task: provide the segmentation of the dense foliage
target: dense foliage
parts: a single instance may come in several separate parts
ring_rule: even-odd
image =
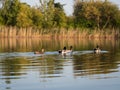
[[[66,17],[65,13],[63,9],[63,6],[59,3],[54,3],[54,0],[40,0],[40,6],[38,7],[32,7],[25,3],[22,3],[18,0],[2,0],[4,1],[0,0],[2,1],[0,2],[2,6],[0,9],[0,25],[10,26],[25,27],[30,27],[45,28],[62,27],[64,27],[66,23]]]
[[[119,21],[120,19],[120,11],[118,7],[110,2],[109,2],[105,0],[104,2],[102,1],[94,1],[90,2],[86,1],[82,2],[84,1],[77,1],[74,6],[74,10],[75,22],[78,28],[79,27],[95,28],[97,28],[101,29],[108,28],[119,27],[120,25]]]
[[[55,3],[54,0],[39,0],[40,2],[40,6],[38,7],[32,7],[25,3],[21,3],[20,0],[0,0],[0,6],[1,4],[0,13],[0,25],[8,26],[27,27],[35,27],[40,29],[41,28],[68,28],[66,29],[73,28],[89,28],[96,29],[115,28],[119,28],[120,26],[120,11],[118,7],[114,4],[110,2],[107,0],[103,1],[97,0],[99,1],[92,0],[88,1],[80,0],[76,0],[76,2],[74,4],[74,12],[72,16],[66,16],[65,12],[64,12],[63,7],[64,5],[59,4],[61,3]]]

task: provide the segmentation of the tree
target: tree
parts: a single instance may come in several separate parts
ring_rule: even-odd
[[[54,20],[53,18],[54,22],[54,26],[57,27],[62,28],[60,27],[65,27],[66,25],[66,17],[65,13],[60,10],[59,11],[56,7],[54,14]]]
[[[67,16],[66,27],[67,29],[72,28],[74,28],[74,16]]]
[[[59,28],[63,26],[63,28],[66,24],[66,16],[63,9],[63,5],[62,5],[59,3],[54,3],[54,0],[40,0],[40,11],[42,11],[43,15],[43,28],[48,28],[59,27]]]
[[[75,28],[78,27],[87,27],[87,21],[84,15],[83,16],[84,11],[85,11],[83,7],[87,5],[85,2],[81,1],[76,1],[74,5],[74,11],[73,15],[75,18],[74,22],[74,26]]]
[[[119,9],[116,5],[109,2],[106,2],[101,5],[103,7],[100,9],[101,15],[100,20],[101,18],[100,25],[101,25],[103,29],[107,27],[112,27],[116,26],[117,23],[115,18],[117,17],[115,16],[118,16],[120,11],[119,10]]]
[[[41,11],[37,8],[31,8],[32,16],[32,21],[35,27],[41,28],[42,26],[43,19],[43,15]]]
[[[60,3],[56,3],[53,5],[55,5],[54,18],[53,17],[54,25],[55,27],[59,27],[59,28],[67,26],[66,25],[66,19],[67,19],[63,9],[63,5],[60,4]]]
[[[43,26],[42,24],[43,28],[51,28],[53,25],[54,9],[54,0],[39,0],[40,2],[40,11],[42,11],[43,15]]]
[[[3,20],[1,8],[0,10],[0,25],[3,25]]]
[[[20,5],[20,9],[18,14],[17,17],[17,24],[15,24],[19,27],[29,27],[33,25],[32,18],[32,14],[30,6],[25,3],[21,3]]]
[[[10,25],[15,26],[16,25],[16,21],[17,15],[19,11],[19,4],[20,4],[19,0],[5,0],[4,7],[3,5],[2,12],[2,16],[4,20],[4,24],[6,25]]]
[[[117,22],[115,18],[119,16],[118,12],[120,12],[118,7],[114,4],[111,4],[113,3],[107,1],[107,2],[100,1],[92,2],[87,2],[89,1],[84,2],[78,1],[80,2],[75,3],[74,7],[74,11],[75,23],[77,27],[83,27],[92,28],[96,28],[101,29],[108,28],[112,27],[111,28],[115,26],[117,26]]]

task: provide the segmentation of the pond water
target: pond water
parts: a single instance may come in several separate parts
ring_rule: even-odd
[[[90,40],[88,39],[38,39],[40,38],[34,39],[36,38],[30,39],[17,39],[13,38],[9,39],[5,38],[4,39],[0,39],[0,90],[81,90],[119,90],[120,88],[120,40],[104,39],[103,40],[95,39]],[[73,48],[73,54],[71,55],[66,55],[66,56],[58,54],[58,50],[63,48],[65,45],[68,49],[72,44]],[[102,50],[101,53],[97,54],[93,53],[93,48],[97,46],[95,45],[99,45]],[[44,54],[34,54],[34,51],[39,50],[42,48],[46,49]]]

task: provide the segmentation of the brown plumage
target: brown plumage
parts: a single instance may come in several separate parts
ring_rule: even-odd
[[[35,51],[34,54],[44,54],[44,49],[40,50],[42,51]]]

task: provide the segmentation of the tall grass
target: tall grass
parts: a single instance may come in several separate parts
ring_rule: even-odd
[[[64,28],[60,29],[55,28],[51,29],[38,29],[30,27],[28,28],[23,28],[11,27],[7,27],[1,26],[0,29],[0,38],[68,38],[66,39],[73,38],[119,38],[120,36],[120,30],[118,29],[119,30],[111,29],[113,30],[108,29],[104,30],[96,30],[82,29],[76,28],[78,29],[68,29],[68,30]]]

